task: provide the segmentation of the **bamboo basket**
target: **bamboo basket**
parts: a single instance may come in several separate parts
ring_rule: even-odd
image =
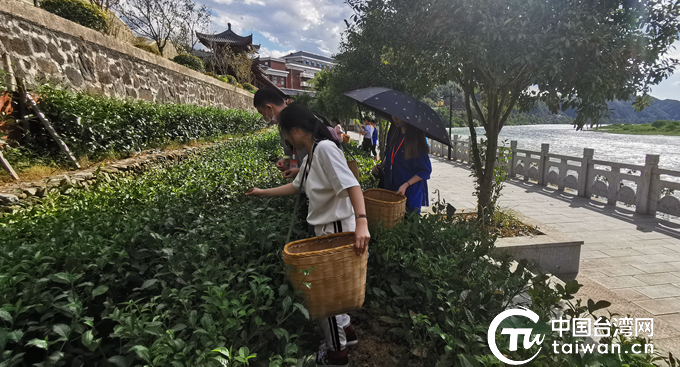
[[[370,189],[363,192],[365,203],[369,231],[374,231],[378,226],[386,229],[393,227],[403,219],[406,209],[406,198],[405,196],[392,191],[381,189]]]
[[[347,134],[343,134],[343,143],[348,144],[350,143],[350,136]]]
[[[305,293],[307,297],[304,304],[312,318],[316,319],[340,314],[360,308],[363,304],[365,295],[368,250],[361,255],[357,255],[354,250],[355,232],[344,232],[292,242],[286,245],[283,252],[283,259],[287,267],[287,273],[294,288],[299,289]],[[302,271],[313,268],[306,278]],[[312,284],[308,288],[303,282]]]
[[[356,160],[347,161],[347,163],[349,168],[352,172],[357,180],[358,181],[360,180],[358,163],[357,162]]]

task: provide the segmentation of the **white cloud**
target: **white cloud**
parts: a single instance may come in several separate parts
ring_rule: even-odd
[[[344,20],[349,18],[353,13],[352,9],[341,0],[198,0],[212,7],[216,15],[213,19],[214,27],[213,32],[220,32],[227,28],[227,24],[231,22],[234,32],[245,35],[257,31],[277,47],[269,47],[285,50],[300,50],[330,56],[337,52],[341,39],[341,33],[346,28]]]
[[[261,47],[260,50],[259,55],[262,57],[269,57],[280,58],[294,52],[296,51],[294,50],[285,51],[271,50],[265,47]]]

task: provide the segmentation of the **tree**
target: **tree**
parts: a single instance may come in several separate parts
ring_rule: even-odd
[[[386,87],[412,94],[418,98],[425,96],[434,86],[431,76],[428,71],[407,60],[397,63],[388,62],[386,53],[390,50],[380,45],[379,37],[374,37],[381,34],[379,30],[365,32],[356,27],[348,27],[340,46],[340,53],[334,56],[335,65],[332,69],[318,73],[313,84],[317,93],[316,106],[321,113],[344,120],[352,118],[361,118],[356,102],[345,96],[346,92],[357,89],[371,87]],[[378,126],[379,132],[380,154],[384,153],[387,129],[385,123],[379,122]],[[363,111],[364,116],[368,111]]]
[[[121,0],[116,7],[117,13],[136,34],[154,41],[161,55],[168,43],[172,41],[187,52],[192,50],[196,43],[195,31],[206,29],[210,22],[210,8],[204,5],[199,6],[192,0]]]
[[[451,103],[454,110],[464,110],[464,95],[462,91],[458,85],[452,81],[449,81],[445,84],[439,85],[426,95],[427,97],[436,102],[443,101],[445,106],[451,107]],[[450,98],[451,95],[454,98]]]
[[[145,37],[155,42],[159,52],[163,55],[164,48],[177,32],[181,24],[181,16],[182,0],[122,0],[117,7],[119,15],[136,35]]]
[[[247,83],[251,83],[253,78],[252,73],[253,57],[254,51],[242,52],[234,52],[229,45],[220,46],[216,45],[212,45],[211,49],[212,53],[205,67],[214,73],[221,75],[233,75],[240,84]]]
[[[381,50],[386,62],[414,64],[430,73],[432,80],[438,82],[453,80],[461,87],[472,141],[473,166],[478,190],[478,216],[486,221],[491,218],[498,192],[494,176],[499,133],[514,110],[528,111],[538,101],[544,101],[553,113],[571,108],[577,111],[575,126],[579,129],[588,123],[593,124],[608,116],[606,101],[635,98],[638,108],[644,107],[650,86],[658,83],[672,73],[679,62],[664,56],[678,36],[680,19],[680,0],[562,0],[346,0],[356,11],[353,28],[376,48]],[[483,147],[479,146],[473,124],[475,112],[486,132]]]
[[[190,55],[199,41],[196,35],[196,32],[200,32],[205,33],[209,28],[211,20],[211,8],[204,4],[199,5],[191,0],[184,0],[181,6],[182,19],[173,41],[182,51]]]

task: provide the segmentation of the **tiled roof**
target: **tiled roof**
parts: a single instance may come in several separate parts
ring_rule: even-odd
[[[225,44],[244,46],[251,45],[256,51],[259,50],[260,45],[252,45],[252,38],[252,35],[247,36],[245,37],[238,35],[231,30],[231,24],[228,24],[228,29],[222,33],[216,34],[207,34],[196,32],[197,37],[201,42],[203,44],[209,47],[211,44],[220,43],[227,43]]]

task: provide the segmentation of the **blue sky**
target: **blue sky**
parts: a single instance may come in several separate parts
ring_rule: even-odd
[[[353,13],[352,9],[341,0],[197,0],[201,3],[205,3],[213,9],[214,17],[211,32],[218,33],[224,31],[230,22],[234,31],[242,35],[253,34],[254,44],[261,44],[260,56],[269,56],[280,57],[294,51],[305,51],[327,56],[337,53],[341,39],[341,33],[347,28],[343,19],[348,19]],[[674,75],[653,88],[651,94],[659,99],[673,99],[680,100],[680,69]],[[674,49],[669,55],[680,60],[680,41],[676,41]]]

